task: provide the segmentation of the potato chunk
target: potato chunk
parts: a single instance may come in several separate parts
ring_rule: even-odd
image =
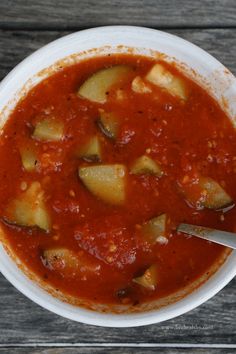
[[[176,96],[184,100],[188,99],[187,98],[187,94],[185,85],[182,79],[176,76],[175,76],[162,65],[160,64],[155,64],[147,74],[146,79],[153,84],[162,88],[168,91],[171,95]]]
[[[128,66],[123,65],[119,65],[100,70],[87,79],[80,87],[77,94],[91,101],[99,103],[105,103],[107,99],[107,93],[113,85],[119,82],[124,80],[128,74],[132,72],[132,68]]]
[[[22,148],[20,151],[21,158],[23,167],[27,172],[32,172],[36,170],[37,158],[36,154],[33,149],[29,147],[30,148],[26,147],[28,148]]]
[[[91,162],[97,162],[101,161],[102,158],[101,153],[101,145],[98,137],[96,136],[94,136],[83,146],[80,148],[76,155],[86,161]]]
[[[138,76],[134,78],[131,85],[132,90],[137,93],[143,94],[152,92],[151,88],[148,86],[140,76]]]
[[[151,158],[145,155],[142,156],[136,159],[131,167],[131,173],[134,174],[151,174],[155,175],[159,177],[162,176],[163,172],[159,164]]]
[[[133,281],[134,282],[144,287],[149,290],[155,290],[158,280],[157,267],[155,264],[151,266],[144,272],[144,274],[139,277],[134,278]]]
[[[53,249],[49,249],[44,251],[43,253],[43,257],[45,260],[48,267],[55,270],[65,268],[70,269],[77,268],[79,264],[78,259],[78,257],[76,257],[75,253],[65,248],[55,248]]]
[[[50,118],[45,118],[41,120],[36,124],[33,134],[33,138],[44,141],[59,141],[63,138],[64,128],[64,124],[60,121]]]
[[[125,190],[126,168],[124,165],[118,164],[112,165],[98,165],[94,166],[80,167],[78,171],[80,178],[89,191],[96,196],[102,200],[108,203],[116,205],[120,205],[124,203],[125,199]]]
[[[51,248],[44,251],[42,256],[42,260],[45,266],[52,270],[56,271],[62,274],[67,276],[72,277],[80,275],[90,275],[95,274],[99,272],[101,267],[98,263],[92,260],[90,256],[81,251],[77,253],[66,248]]]
[[[7,220],[18,225],[23,226],[32,227],[36,226],[45,231],[49,231],[51,225],[50,218],[45,206],[44,201],[44,193],[41,187],[40,183],[35,181],[30,186],[26,191],[21,193],[21,195],[10,203],[7,208],[6,215]]]
[[[141,232],[146,241],[150,242],[151,243],[155,243],[157,242],[161,244],[165,244],[168,243],[168,239],[166,237],[167,218],[167,214],[162,214],[150,220],[142,225]]]
[[[224,207],[232,203],[232,199],[228,194],[220,185],[220,184],[211,178],[207,177],[201,177],[199,180],[199,185],[202,189],[202,193],[201,194],[203,198],[202,203],[206,208],[215,209],[219,209]]]
[[[100,116],[97,122],[98,126],[103,134],[107,137],[111,139],[116,139],[118,135],[119,129],[119,121],[117,116],[112,112],[105,112],[105,111],[101,109],[99,110]]]
[[[128,98],[126,97],[128,97],[126,92],[122,89],[117,89],[115,93],[116,100],[118,101],[122,101],[126,99]]]
[[[209,177],[203,177],[201,176],[193,182],[187,183],[182,185],[182,189],[186,198],[190,203],[198,208],[203,208],[203,207],[216,210],[221,209],[233,203],[233,201],[229,194],[220,186],[220,184],[213,179]]]

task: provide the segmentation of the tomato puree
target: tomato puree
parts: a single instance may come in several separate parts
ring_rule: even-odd
[[[177,225],[183,222],[235,232],[236,211],[233,204],[236,199],[236,133],[230,121],[217,102],[202,88],[179,71],[175,66],[149,58],[130,54],[126,55],[110,55],[87,59],[69,67],[64,67],[35,86],[17,105],[6,124],[0,139],[0,208],[1,224],[11,248],[28,269],[46,282],[66,295],[103,304],[128,304],[132,306],[171,295],[187,287],[204,275],[210,275],[212,266],[219,263],[225,251],[225,247],[176,232]]]

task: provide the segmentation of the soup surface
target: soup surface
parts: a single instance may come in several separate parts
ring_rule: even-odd
[[[132,306],[171,295],[189,286],[202,277],[209,277],[212,269],[220,263],[226,250],[224,247],[176,232],[177,224],[184,222],[226,230],[235,231],[236,212],[234,206],[236,195],[236,133],[226,115],[208,93],[181,73],[172,65],[149,58],[132,55],[109,55],[85,60],[75,65],[63,68],[36,86],[18,104],[4,128],[0,141],[0,206],[1,224],[10,247],[27,268],[56,290],[77,299],[106,304],[126,304]]]

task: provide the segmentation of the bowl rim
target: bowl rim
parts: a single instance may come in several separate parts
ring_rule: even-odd
[[[63,302],[49,294],[26,276],[10,258],[2,245],[0,247],[0,271],[11,284],[27,297],[42,307],[63,317],[86,324],[108,327],[133,327],[147,325],[161,322],[178,316],[192,310],[212,297],[231,281],[236,274],[236,251],[233,251],[222,266],[204,284],[199,286],[196,290],[179,301],[156,310],[138,313],[117,314],[109,313],[101,313],[74,306]],[[114,35],[124,35],[128,30],[130,36],[137,37],[142,34],[142,36],[159,38],[164,41],[172,41],[178,46],[190,49],[196,52],[196,56],[205,58],[208,66],[220,67],[222,69],[226,69],[219,61],[199,47],[177,36],[161,31],[144,27],[132,26],[105,26],[103,27],[97,27],[76,32],[62,37],[53,41],[39,49],[33,53],[21,62],[4,78],[0,84],[0,100],[4,95],[4,91],[13,84],[12,83],[20,73],[27,69],[28,65],[35,61],[39,61],[41,57],[52,52],[66,42],[76,40],[85,40],[88,36],[92,38],[96,41],[97,36],[105,36],[108,31]],[[227,272],[223,270],[230,262],[230,266]],[[234,77],[234,85],[236,89],[236,80]],[[216,280],[221,277],[221,281]],[[11,96],[8,95],[8,101]]]

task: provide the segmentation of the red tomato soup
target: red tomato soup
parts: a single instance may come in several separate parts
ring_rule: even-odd
[[[149,58],[132,55],[109,55],[85,60],[75,65],[63,68],[34,87],[18,104],[4,128],[0,142],[0,206],[1,224],[7,241],[12,251],[34,275],[69,298],[108,305],[123,304],[134,306],[173,295],[210,276],[224,260],[227,248],[176,232],[177,225],[183,222],[231,231],[235,231],[236,212],[234,206],[236,195],[236,133],[230,121],[214,99],[204,90],[177,70],[175,66]]]

